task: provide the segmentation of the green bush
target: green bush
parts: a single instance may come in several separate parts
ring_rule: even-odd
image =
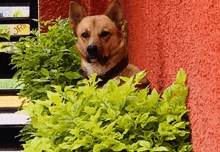
[[[50,100],[30,102],[28,106],[21,112],[31,116],[30,124],[34,127],[32,133],[23,132],[22,135],[25,142],[24,147],[24,152],[69,152],[73,151],[78,152],[100,152],[121,151],[136,152],[148,151],[152,152],[157,151],[184,152],[193,150],[190,141],[190,135],[188,117],[187,113],[188,111],[185,104],[189,88],[185,86],[186,76],[185,72],[181,69],[177,75],[176,81],[169,87],[165,90],[161,97],[154,89],[150,95],[147,88],[137,92],[135,86],[146,73],[141,72],[135,77],[127,78],[121,77],[126,83],[120,86],[118,81],[109,80],[106,89],[100,88],[96,88],[95,74],[88,80],[83,80],[84,86],[72,88],[68,85],[63,92],[60,85],[55,87],[56,92],[47,91],[47,95]]]
[[[59,85],[63,88],[67,85],[75,85],[81,77],[78,72],[80,68],[80,58],[75,46],[76,41],[71,29],[69,25],[69,20],[67,19],[61,20],[57,18],[57,22],[54,26],[50,26],[48,32],[43,34],[38,31],[31,31],[36,37],[30,37],[20,38],[19,42],[15,43],[14,45],[16,49],[14,51],[15,53],[12,57],[12,62],[18,70],[14,77],[15,78],[22,82],[24,86],[20,93],[20,96],[30,98],[28,99],[35,100],[39,99],[43,100],[47,99],[46,90],[52,90],[51,85]],[[46,21],[45,25],[51,22],[50,21]]]

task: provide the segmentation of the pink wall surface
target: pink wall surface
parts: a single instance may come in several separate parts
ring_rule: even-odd
[[[194,147],[194,152],[218,152],[220,148],[220,60],[220,1],[216,0],[165,0],[161,1],[157,0],[150,0],[146,1],[140,0],[121,0],[124,16],[129,21],[129,39],[130,61],[142,70],[146,69],[148,73],[148,77],[151,82],[152,86],[161,92],[174,81],[175,76],[180,68],[184,69],[188,75],[187,84],[189,87],[188,107],[190,110],[190,118],[192,133],[192,140]],[[40,15],[43,20],[47,20],[52,18],[56,18],[61,15],[63,18],[68,17],[68,8],[70,0],[40,0]],[[111,0],[77,0],[77,2],[84,6],[91,15],[98,14],[102,14],[107,7],[111,2]]]

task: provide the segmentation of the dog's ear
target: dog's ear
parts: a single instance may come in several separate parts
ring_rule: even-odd
[[[120,29],[122,25],[121,24],[122,18],[123,20],[123,15],[120,3],[118,0],[114,0],[114,1],[108,8],[105,12],[104,15],[108,16],[111,20],[115,22],[119,29]]]
[[[76,36],[77,36],[76,34],[76,30],[77,26],[83,18],[87,16],[87,14],[86,10],[81,7],[78,3],[71,1],[69,5],[69,13],[70,23],[75,35]]]

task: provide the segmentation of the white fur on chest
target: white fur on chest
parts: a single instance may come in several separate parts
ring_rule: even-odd
[[[97,75],[102,75],[106,73],[106,67],[101,65],[97,63],[95,66],[91,66],[91,64],[85,61],[81,61],[83,62],[81,63],[85,69],[84,70],[86,71],[88,76],[91,76],[95,73],[99,74]]]
[[[107,72],[106,67],[103,66],[99,64],[96,64],[96,66],[91,66],[91,64],[85,61],[82,61],[81,63],[85,69],[82,69],[87,72],[87,74],[89,77],[93,75],[95,73],[99,74],[97,75],[102,75],[106,73]],[[111,79],[115,81],[118,80],[118,76],[115,77]],[[108,86],[105,84],[104,83],[103,88],[105,88]]]

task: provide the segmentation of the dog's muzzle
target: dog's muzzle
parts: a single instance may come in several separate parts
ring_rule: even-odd
[[[96,45],[92,44],[90,44],[87,48],[87,60],[89,63],[98,61],[98,47]]]
[[[99,53],[98,48],[96,45],[92,44],[90,44],[87,48],[86,59],[87,57],[87,62],[92,63],[99,62],[100,64],[104,64],[108,61],[108,57],[104,56],[106,57],[102,57]]]

